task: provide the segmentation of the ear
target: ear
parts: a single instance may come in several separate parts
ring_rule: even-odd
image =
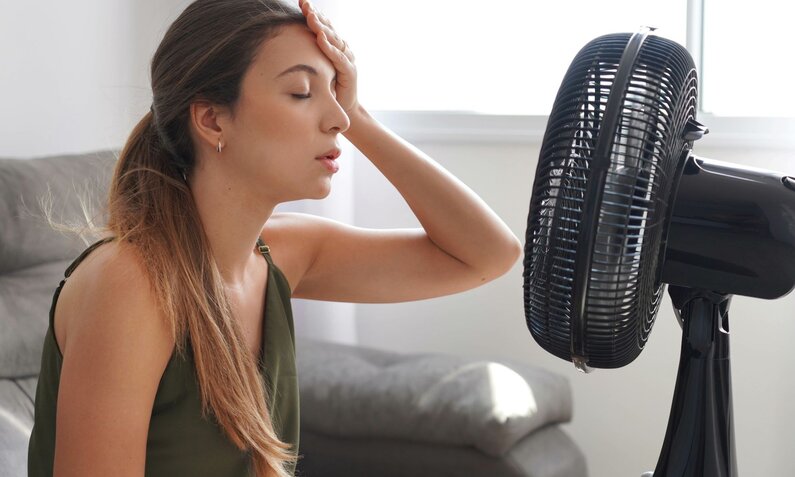
[[[222,143],[224,142],[222,125],[225,121],[224,111],[221,107],[214,105],[207,101],[197,101],[190,104],[190,118],[191,126],[195,133],[198,146],[206,145],[210,148],[215,149],[220,139]]]

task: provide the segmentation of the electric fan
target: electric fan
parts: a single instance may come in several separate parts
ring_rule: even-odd
[[[728,307],[733,294],[770,299],[784,296],[795,287],[795,179],[777,173],[696,157],[691,152],[693,142],[708,131],[697,120],[697,75],[692,58],[682,46],[643,29],[636,33],[604,35],[588,43],[576,56],[564,78],[550,114],[538,162],[527,223],[524,263],[524,298],[526,323],[534,339],[546,350],[583,370],[624,367],[641,353],[653,325],[666,284],[683,331],[679,368],[667,432],[653,477],[699,477],[736,476],[730,375]]]

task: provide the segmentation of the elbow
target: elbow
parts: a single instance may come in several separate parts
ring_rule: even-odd
[[[482,271],[481,278],[481,284],[495,279],[509,272],[521,257],[523,253],[523,244],[511,233],[503,245],[493,250],[488,265],[487,269]]]
[[[512,236],[513,248],[513,261],[514,263],[520,259],[521,259],[524,253],[524,248],[523,244],[516,236]]]
[[[511,234],[507,245],[505,254],[506,260],[506,265],[504,273],[507,273],[517,262],[521,258],[523,254],[523,246],[517,237]]]

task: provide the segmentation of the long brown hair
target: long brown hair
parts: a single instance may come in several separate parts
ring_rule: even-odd
[[[275,434],[267,405],[267,392],[255,361],[248,352],[241,327],[232,317],[230,306],[187,182],[195,166],[195,150],[189,132],[189,107],[192,102],[199,100],[226,107],[234,114],[243,76],[252,62],[259,47],[286,25],[307,23],[299,9],[274,0],[198,0],[188,6],[167,30],[152,59],[151,74],[153,97],[152,108],[135,127],[121,151],[109,191],[108,229],[116,237],[133,245],[144,262],[154,291],[169,321],[178,352],[185,353],[187,338],[193,352],[204,417],[212,415],[228,438],[240,449],[250,453],[256,476],[286,476],[285,464],[296,461],[295,454]]]

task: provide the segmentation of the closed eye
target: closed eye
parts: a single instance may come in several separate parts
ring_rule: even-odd
[[[311,98],[311,94],[309,93],[305,94],[292,94],[292,96],[298,99],[307,99]]]

